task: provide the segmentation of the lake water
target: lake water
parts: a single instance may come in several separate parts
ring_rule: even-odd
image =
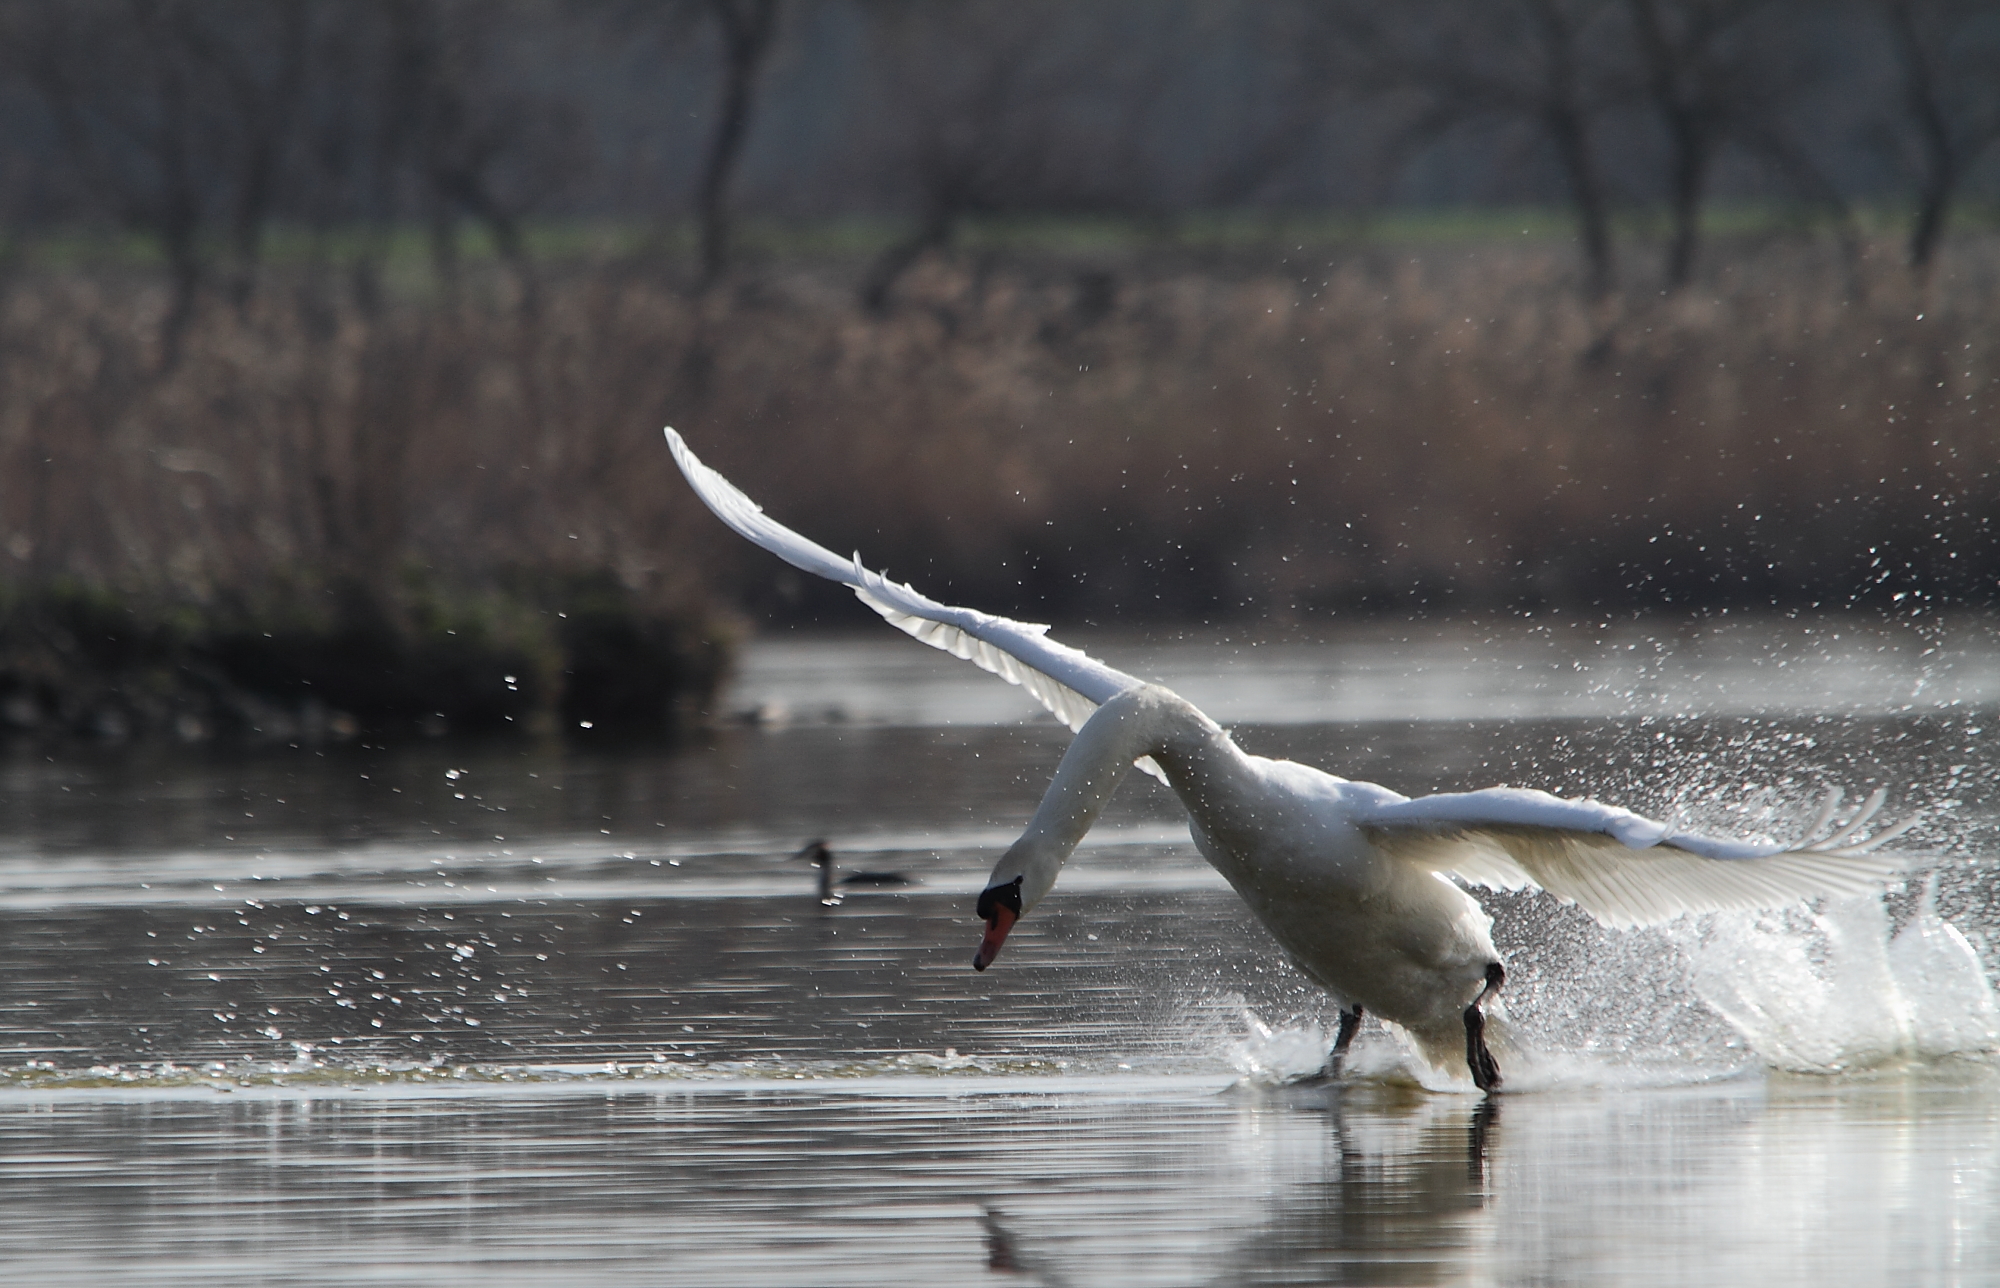
[[[726,706],[746,717],[666,752],[579,744],[46,751],[17,746],[0,767],[0,1182],[0,1265],[16,1283],[645,1284],[1991,1283],[2000,1278],[2000,1072],[1990,980],[2000,969],[2000,810],[1989,720],[2000,718],[2000,628],[1983,619],[1908,624],[1722,620],[1364,629],[1320,643],[1072,638],[1124,667],[1168,682],[1235,727],[1243,744],[1414,793],[1509,783],[1596,796],[1715,829],[1779,834],[1826,786],[1891,788],[1891,813],[1927,812],[1907,841],[1913,877],[1885,898],[1616,934],[1535,895],[1490,897],[1519,1041],[1501,1098],[1415,1065],[1393,1033],[1366,1024],[1343,1086],[1292,1085],[1322,1059],[1332,1016],[1190,846],[1171,795],[1137,774],[994,970],[972,973],[972,895],[1035,803],[1068,737],[1006,685],[894,635],[770,639],[753,648]],[[843,868],[903,875],[824,907],[794,850],[825,835]]]

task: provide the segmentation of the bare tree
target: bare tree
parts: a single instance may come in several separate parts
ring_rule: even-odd
[[[1614,0],[1446,0],[1388,6],[1358,2],[1338,9],[1338,33],[1351,45],[1352,75],[1378,94],[1414,99],[1403,127],[1391,136],[1392,146],[1405,151],[1454,127],[1483,122],[1524,122],[1546,142],[1562,174],[1586,264],[1586,292],[1595,299],[1612,289],[1616,274],[1607,186],[1592,137],[1599,119],[1619,100],[1630,59],[1629,36]]]
[[[1594,298],[1607,294],[1614,287],[1615,267],[1607,192],[1591,139],[1594,120],[1605,104],[1606,93],[1594,81],[1584,48],[1595,27],[1601,24],[1609,5],[1591,0],[1568,4],[1560,0],[1528,0],[1524,5],[1539,56],[1535,65],[1540,74],[1531,81],[1540,91],[1517,101],[1517,110],[1526,110],[1537,121],[1552,146],[1565,176],[1588,269],[1586,292]]]
[[[1128,211],[1145,206],[1149,184],[1135,134],[1163,80],[1117,47],[1117,26],[1101,21],[1108,10],[1091,11],[1094,21],[1058,21],[1079,11],[1048,0],[963,0],[953,6],[878,2],[873,9],[886,113],[893,122],[891,173],[914,194],[918,214],[912,232],[883,251],[865,277],[861,300],[872,313],[885,310],[897,280],[926,253],[949,245],[963,220],[978,215]]]
[[[308,0],[279,0],[240,15],[221,14],[199,5],[187,5],[176,11],[176,33],[197,66],[222,94],[228,118],[236,129],[235,178],[223,217],[234,261],[227,294],[239,309],[246,307],[256,288],[263,236],[279,197],[285,155],[291,143],[306,67],[313,16]]]
[[[730,225],[727,206],[728,189],[748,137],[757,79],[775,44],[781,9],[780,0],[710,0],[708,7],[720,35],[723,57],[717,120],[702,173],[696,201],[701,228],[702,280],[705,287],[719,280],[727,266],[730,247]]]
[[[1928,273],[1954,201],[1973,166],[2000,135],[2000,4],[1990,0],[1877,0],[1900,74],[1901,103],[1911,141],[1917,181],[1917,205],[1908,245],[1909,265],[1921,276]]]
[[[408,123],[420,114],[421,66],[412,66],[411,43],[398,37],[400,7],[382,0],[357,0],[317,16],[307,63],[307,85],[296,128],[293,162],[287,169],[287,214],[315,233],[313,263],[322,269],[336,258],[364,315],[373,318],[381,309],[380,266],[394,240],[395,224],[409,215],[411,139]]]
[[[5,11],[15,72],[46,112],[83,200],[80,214],[108,218],[156,239],[168,268],[172,294],[161,332],[162,363],[170,368],[211,271],[214,242],[226,240],[236,264],[229,294],[241,305],[252,292],[263,233],[278,201],[281,166],[299,93],[309,15],[305,0],[261,4],[213,0],[80,0],[66,5],[15,4]]]
[[[524,304],[533,305],[533,276],[522,224],[527,215],[573,179],[587,165],[582,131],[573,106],[561,97],[536,92],[528,79],[504,68],[495,36],[506,29],[504,3],[431,0],[403,30],[410,69],[418,76],[411,95],[416,103],[416,161],[433,216],[439,247],[447,254],[455,243],[454,218],[460,211],[484,227],[501,259],[513,269],[522,286]]]
[[[1719,156],[1732,141],[1764,154],[1789,151],[1779,145],[1781,109],[1806,73],[1798,58],[1797,27],[1783,21],[1788,15],[1778,0],[1628,0],[1642,62],[1638,86],[1659,120],[1667,140],[1667,200],[1672,228],[1665,266],[1665,281],[1669,291],[1685,286],[1692,278],[1700,240],[1703,207]]]

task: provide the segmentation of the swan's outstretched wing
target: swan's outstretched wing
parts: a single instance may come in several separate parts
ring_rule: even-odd
[[[1540,791],[1504,788],[1378,803],[1357,820],[1378,847],[1406,860],[1495,889],[1539,888],[1581,907],[1605,925],[1622,928],[1659,924],[1684,913],[1775,907],[1816,896],[1876,893],[1903,865],[1902,858],[1878,852],[1878,846],[1915,826],[1916,818],[1870,834],[1867,830],[1886,793],[1878,790],[1848,818],[1832,822],[1836,793],[1797,843],[1758,845],[1672,831],[1668,825],[1598,802],[1564,800]]]
[[[700,461],[671,427],[664,434],[679,466],[696,493],[721,520],[744,537],[805,571],[850,586],[859,599],[895,626],[927,644],[969,661],[1026,690],[1073,731],[1079,729],[1099,705],[1141,681],[1046,636],[1049,628],[942,604],[863,566],[858,555],[846,560],[773,520],[734,485]]]

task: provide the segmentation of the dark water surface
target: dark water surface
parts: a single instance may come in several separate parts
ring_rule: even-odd
[[[1349,1084],[1330,1090],[1287,1085],[1322,1056],[1329,1014],[1188,844],[1171,796],[1135,774],[1057,888],[987,974],[971,973],[972,894],[1034,804],[1068,735],[980,704],[995,682],[900,640],[754,653],[736,704],[790,722],[727,728],[671,752],[532,745],[13,754],[0,770],[0,1183],[0,1262],[10,1283],[889,1283],[1987,1283],[2000,1275],[2000,1072],[1991,1059],[2000,910],[1989,861],[1996,849],[1990,631],[1911,640],[1882,631],[1815,654],[1790,623],[1759,636],[1674,635],[1660,654],[1698,671],[1787,671],[1769,704],[1696,713],[1670,660],[1624,709],[1601,682],[1628,640],[1487,640],[1488,667],[1437,661],[1467,641],[1294,651],[1261,673],[1227,645],[1152,646],[1150,674],[1226,673],[1231,690],[1205,696],[1248,746],[1416,792],[1510,783],[1597,796],[1723,830],[1777,832],[1827,784],[1893,787],[1892,810],[1930,810],[1910,842],[1915,876],[1886,900],[1613,934],[1535,895],[1489,899],[1510,965],[1511,1094],[1484,1103],[1457,1080],[1415,1067],[1393,1032],[1365,1027]],[[1334,720],[1308,702],[1281,720],[1283,692],[1458,693],[1458,715]],[[794,849],[824,834],[843,866],[906,876],[823,908]],[[1544,711],[1494,711],[1527,691]]]

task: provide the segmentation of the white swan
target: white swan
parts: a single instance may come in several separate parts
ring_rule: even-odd
[[[1364,1010],[1403,1028],[1437,1066],[1463,1056],[1478,1088],[1491,1091],[1502,1079],[1484,1037],[1483,1001],[1505,981],[1486,912],[1450,878],[1497,889],[1540,888],[1616,928],[1657,924],[1688,912],[1772,907],[1815,896],[1872,893],[1902,865],[1876,848],[1915,824],[1915,818],[1870,836],[1867,829],[1885,794],[1879,789],[1848,818],[1835,823],[1836,792],[1794,844],[1750,844],[1684,833],[1617,807],[1510,787],[1409,799],[1379,785],[1344,780],[1306,765],[1245,754],[1222,728],[1184,699],[1047,638],[1047,628],[939,603],[785,529],[706,465],[668,428],[666,438],[684,475],[702,500],[733,530],[803,570],[849,585],[860,599],[899,629],[1024,687],[1077,734],[1027,829],[998,862],[975,907],[987,926],[972,965],[982,971],[994,961],[1011,927],[1049,892],[1064,864],[1134,762],[1167,782],[1188,810],[1193,841],[1250,906],[1297,966],[1337,1001],[1342,1017],[1327,1072],[1334,1074]]]

